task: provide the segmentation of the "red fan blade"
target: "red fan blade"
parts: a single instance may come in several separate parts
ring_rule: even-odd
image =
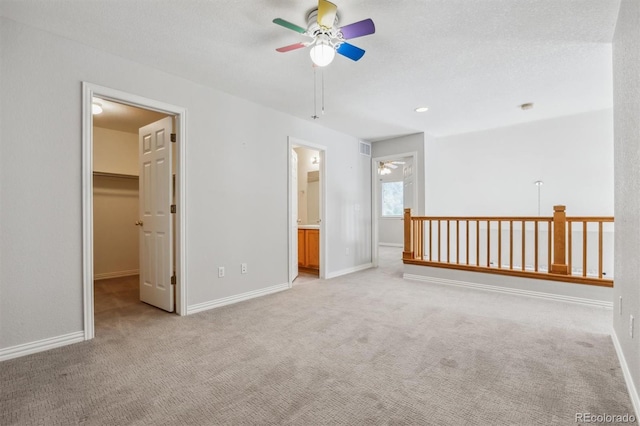
[[[298,49],[303,48],[307,46],[307,44],[305,43],[299,42],[301,43],[298,43],[282,47],[275,49],[279,52],[283,52],[282,53]]]

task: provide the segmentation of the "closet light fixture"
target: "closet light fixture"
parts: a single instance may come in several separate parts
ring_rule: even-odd
[[[97,102],[93,102],[92,105],[92,114],[95,115],[99,114],[103,112],[103,109],[101,104]]]
[[[315,165],[319,164],[319,161],[318,157],[313,157],[312,164]]]

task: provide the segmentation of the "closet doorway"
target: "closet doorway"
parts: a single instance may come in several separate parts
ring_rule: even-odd
[[[83,83],[83,271],[85,318],[85,339],[94,338],[95,322],[110,314],[135,316],[143,313],[165,311],[186,315],[184,272],[184,224],[178,209],[184,213],[184,130],[180,124],[184,122],[184,110],[179,108],[113,90]]]

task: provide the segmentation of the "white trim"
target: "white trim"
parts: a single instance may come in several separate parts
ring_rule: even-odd
[[[381,242],[377,245],[381,246],[394,247],[403,248],[404,246],[403,244],[399,243],[387,243]]]
[[[543,299],[568,302],[573,303],[591,306],[596,306],[610,309],[614,308],[612,302],[603,301],[549,293],[511,288],[454,280],[403,273],[403,279],[413,280],[437,284],[471,288],[501,293],[518,295]]]
[[[146,98],[110,88],[82,81],[82,191],[83,274],[84,340],[92,339],[95,334],[94,322],[93,265],[93,124],[91,108],[92,97],[96,96],[121,103],[175,115],[176,129],[178,144],[176,152],[177,158],[177,181],[176,196],[178,208],[176,215],[177,228],[176,233],[176,272],[177,276],[176,301],[176,314],[185,315],[187,311],[187,300],[186,223],[187,212],[186,191],[186,171],[187,117],[185,108]]]
[[[364,264],[349,268],[343,269],[344,270],[335,271],[327,275],[326,279],[330,279],[360,271],[374,267],[372,263],[366,263],[368,264]]]
[[[240,302],[286,290],[290,289],[288,281],[287,283],[279,284],[257,290],[252,291],[215,300],[188,306],[187,309],[187,315],[188,315]]]
[[[319,225],[320,237],[320,245],[319,278],[326,279],[329,265],[328,258],[328,225],[327,221],[328,215],[328,210],[326,193],[327,181],[326,173],[327,155],[328,148],[326,146],[309,142],[290,136],[288,137],[287,162],[287,200],[288,210],[287,214],[288,242],[288,249],[287,268],[289,289],[293,286],[293,281],[291,278],[291,262],[294,255],[297,260],[297,253],[293,253],[293,238],[297,238],[297,234],[293,235],[291,223],[292,221],[292,209],[293,209],[291,197],[292,186],[291,175],[291,150],[296,147],[306,148],[319,151],[320,162],[319,167],[320,183],[320,221]]]
[[[83,330],[63,335],[44,339],[28,343],[18,345],[2,349],[0,349],[0,361],[3,361],[53,349],[59,347],[81,342],[85,340]]]
[[[371,158],[371,176],[372,182],[371,186],[372,212],[372,237],[371,241],[372,247],[372,263],[374,267],[378,266],[379,255],[378,251],[379,241],[379,222],[382,218],[380,214],[380,207],[379,196],[380,184],[377,163],[383,161],[396,160],[400,158],[412,157],[413,181],[414,192],[413,196],[414,204],[413,212],[418,213],[421,211],[416,207],[418,204],[418,175],[420,165],[418,161],[418,151],[412,151],[410,152],[401,153]],[[393,217],[386,217],[383,219],[397,219]],[[401,221],[404,218],[400,217]]]
[[[615,330],[616,329],[612,328],[612,338],[614,345],[621,367],[623,374],[627,387],[628,392],[636,415],[637,420],[640,416],[640,397],[637,389],[635,385],[621,346]]]
[[[103,280],[107,279],[124,277],[131,276],[139,275],[139,269],[134,269],[136,270],[130,270],[110,272],[103,273],[97,274],[94,275],[94,280]]]

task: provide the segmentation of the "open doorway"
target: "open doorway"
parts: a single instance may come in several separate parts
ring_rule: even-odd
[[[379,246],[398,247],[403,247],[404,237],[404,224],[403,213],[405,208],[415,209],[418,196],[418,186],[416,181],[417,173],[417,152],[409,152],[374,158],[372,160],[373,216],[373,241],[372,254],[374,266],[378,266]]]
[[[173,116],[166,114],[95,97],[92,101],[93,117],[93,175],[94,311],[96,322],[103,316],[109,316],[112,310],[128,308],[131,313],[142,312],[147,306],[143,302],[154,304],[153,298],[144,293],[147,286],[141,285],[141,264],[147,262],[148,253],[141,238],[143,221],[141,213],[140,168],[139,138],[141,129],[168,117],[172,134]],[[170,263],[173,271],[174,258],[162,260]],[[170,223],[170,237],[175,234],[172,223]],[[174,146],[169,142],[166,148],[174,150]],[[171,187],[171,205],[175,195]],[[174,311],[174,307],[170,305],[170,311]]]
[[[164,310],[182,315],[186,314],[185,252],[184,215],[185,210],[184,109],[100,86],[83,82],[83,281],[85,340],[93,338],[95,333],[95,316],[112,305],[144,302]],[[95,110],[102,110],[102,114],[95,114]]]
[[[290,138],[289,143],[289,221],[290,225],[289,238],[289,283],[291,287],[294,281],[298,282],[325,277],[326,253],[326,222],[322,219],[326,218],[325,185],[325,177],[326,147]]]

